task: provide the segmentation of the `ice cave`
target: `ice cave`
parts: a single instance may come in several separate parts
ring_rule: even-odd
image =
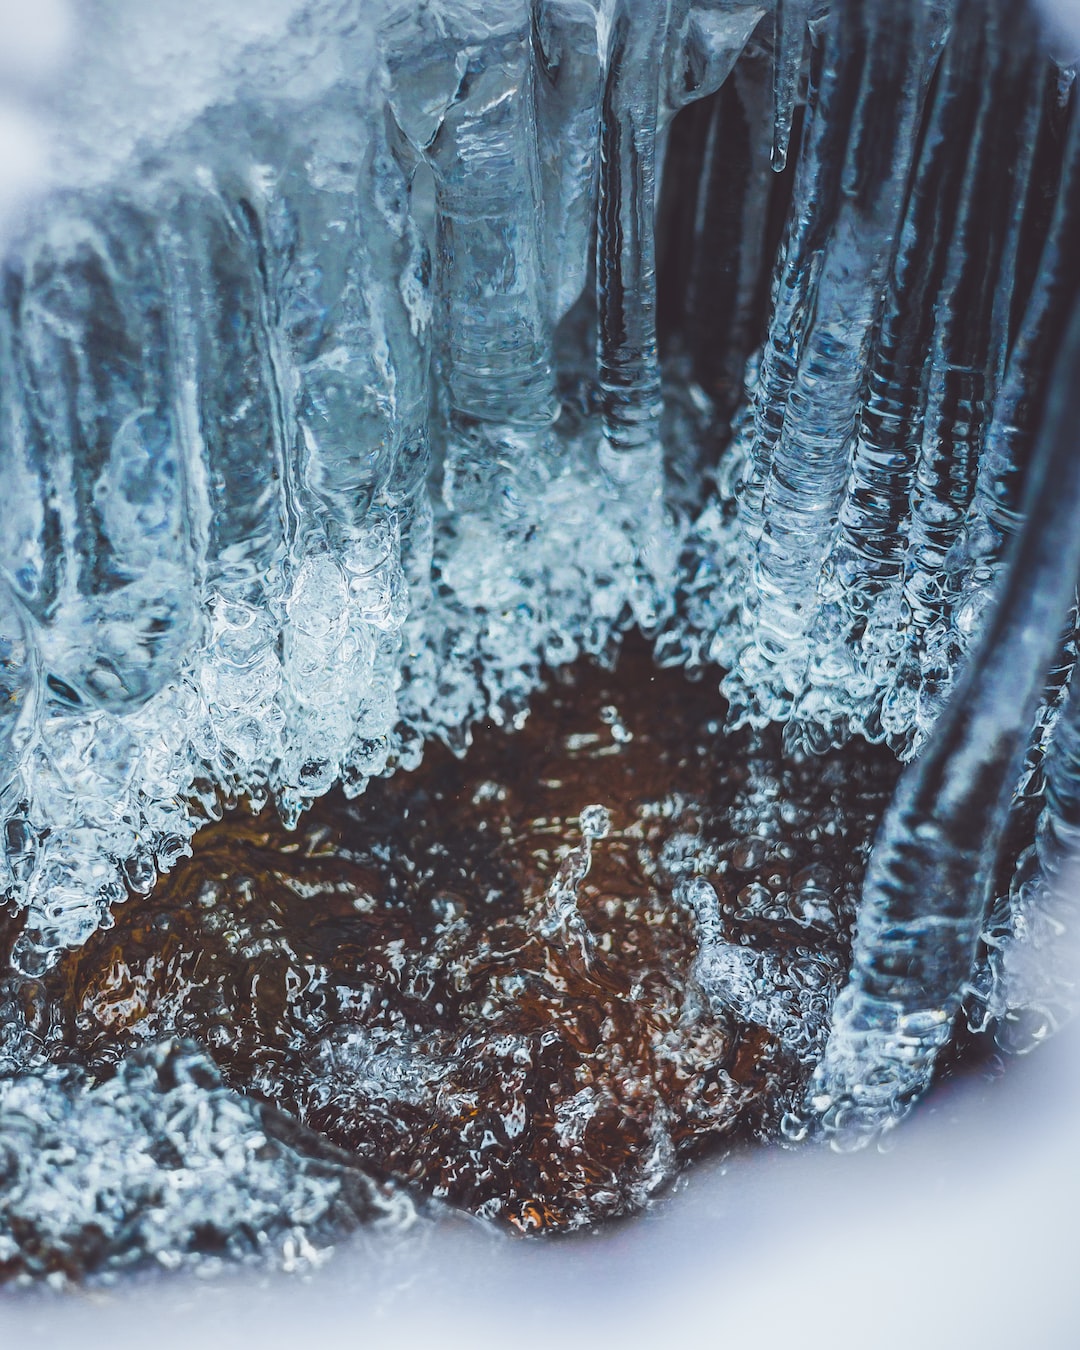
[[[733,1157],[852,1176],[973,1082],[1024,1083],[1067,1042],[1079,975],[1080,688],[1072,677],[1080,631],[1080,14],[1060,0],[206,0],[51,0],[36,13],[0,5],[0,376],[0,1279],[18,1299],[215,1275],[327,1272],[360,1242],[368,1269],[401,1271],[458,1232],[519,1272],[591,1234],[629,1233],[698,1185],[720,1192]],[[1001,1105],[964,1116],[974,1133]]]

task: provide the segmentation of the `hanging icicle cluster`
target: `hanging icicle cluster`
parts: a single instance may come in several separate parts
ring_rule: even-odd
[[[92,932],[130,891],[146,892],[225,804],[274,802],[288,823],[337,782],[356,795],[375,776],[414,765],[432,735],[463,752],[478,719],[518,724],[545,671],[585,654],[607,662],[631,624],[655,639],[661,662],[720,668],[734,724],[784,723],[790,752],[818,751],[859,735],[913,759],[874,855],[848,988],[808,1108],[833,1126],[886,1123],[923,1088],[973,975],[972,1018],[1048,1026],[1064,1016],[1061,981],[1024,956],[1051,927],[1069,925],[1066,851],[1076,835],[1078,705],[1069,692],[1077,567],[1069,408],[1075,341],[1066,336],[1080,281],[1080,115],[1071,66],[1052,56],[1030,8],[1007,0],[725,0],[500,0],[385,3],[311,14],[303,5],[279,50],[255,52],[231,87],[110,181],[69,185],[28,216],[0,278],[0,818],[0,887],[29,916],[16,958],[31,973]],[[1041,810],[1037,840],[1003,884],[994,863],[1003,829],[1021,840]]]

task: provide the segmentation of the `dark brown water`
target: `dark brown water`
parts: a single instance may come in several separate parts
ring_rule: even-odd
[[[180,1034],[208,1048],[230,1086],[273,1103],[363,1160],[436,1196],[527,1231],[577,1226],[634,1210],[689,1157],[734,1136],[769,1136],[804,1080],[823,1037],[828,1006],[846,968],[851,919],[870,839],[897,776],[891,757],[861,745],[795,765],[782,759],[778,735],[723,734],[724,704],[712,686],[656,669],[644,644],[633,642],[612,674],[583,664],[538,699],[523,732],[483,729],[464,762],[432,747],[420,771],[376,783],[355,803],[335,795],[319,803],[291,835],[271,818],[234,815],[198,835],[194,854],[150,896],[121,906],[114,923],[22,995],[30,1027],[54,1061],[74,1060],[103,1077],[134,1046]],[[679,893],[679,881],[704,876],[717,890],[721,933],[710,936],[712,964],[699,955],[703,926]],[[610,811],[611,832],[592,843],[590,870],[578,817],[594,803]]]

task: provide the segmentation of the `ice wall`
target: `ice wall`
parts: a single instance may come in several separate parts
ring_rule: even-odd
[[[3,266],[0,318],[0,813],[5,823],[0,886],[28,915],[16,959],[33,973],[182,857],[201,821],[272,796],[286,821],[337,782],[358,794],[372,776],[414,764],[432,735],[463,751],[478,718],[517,723],[543,670],[587,654],[607,661],[630,624],[656,637],[662,661],[719,666],[736,721],[785,721],[793,754],[860,734],[916,759],[881,840],[860,923],[858,961],[811,1109],[822,1115],[880,1069],[883,1120],[921,1089],[949,1029],[985,926],[994,851],[1022,768],[1024,801],[1037,801],[1049,745],[1047,820],[1069,817],[1069,717],[1055,751],[1050,734],[1073,654],[1066,631],[1077,566],[1065,527],[1041,528],[1074,504],[1071,470],[1041,412],[1077,290],[1077,111],[1069,54],[1051,52],[1029,7],[1000,0],[922,0],[914,5],[585,0],[351,4],[283,0],[218,15],[208,6],[130,7],[95,3],[54,110],[53,186],[21,219]],[[775,268],[764,243],[784,197],[768,180],[790,160],[790,202]],[[984,1002],[1006,1012],[1012,996],[993,962]],[[1007,947],[1027,901],[994,911]],[[713,463],[720,432],[739,401],[731,446]],[[740,401],[740,357],[761,340]],[[758,296],[772,271],[767,326]],[[1010,599],[989,618],[1007,572]]]

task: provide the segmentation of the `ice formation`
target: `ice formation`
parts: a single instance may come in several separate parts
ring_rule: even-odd
[[[418,770],[375,781],[353,802],[336,793],[314,805],[290,832],[268,812],[236,815],[199,832],[188,860],[40,979],[0,984],[0,1073],[67,1074],[74,1054],[80,1069],[67,1096],[74,1134],[105,1084],[110,1113],[145,1115],[142,1072],[124,1067],[180,1037],[205,1048],[228,1088],[254,1113],[253,1097],[298,1123],[304,1140],[329,1142],[361,1169],[520,1233],[575,1229],[639,1210],[690,1158],[743,1140],[772,1139],[821,1054],[850,959],[850,931],[871,842],[899,769],[887,750],[855,744],[796,762],[784,754],[780,729],[722,731],[724,702],[714,683],[655,668],[648,642],[629,637],[612,672],[581,662],[531,699],[529,721],[515,736],[486,725],[462,760],[433,745]],[[185,1156],[206,1156],[196,1112],[179,1115],[172,1149],[154,1148],[155,1111],[144,1144],[110,1169],[107,1180],[139,1215],[147,1147],[160,1162],[154,1185],[187,1187]],[[85,1211],[73,1213],[61,1153],[51,1148],[43,1165],[24,1169],[16,1214],[52,1207],[49,1233],[81,1250]],[[263,1173],[229,1169],[218,1177],[219,1214],[241,1216],[246,1187],[264,1207]],[[143,1254],[158,1265],[185,1249],[169,1215],[169,1232]],[[318,1251],[325,1226],[318,1213],[305,1226]],[[15,931],[0,925],[0,961]]]
[[[0,1082],[0,1106],[5,1122],[5,1168],[0,1206],[0,1277],[24,1282],[43,1277],[57,1284],[101,1273],[108,1279],[149,1259],[165,1269],[198,1268],[201,1273],[246,1258],[287,1269],[309,1268],[330,1250],[333,1239],[362,1223],[399,1233],[418,1217],[413,1201],[392,1183],[369,1176],[347,1156],[313,1140],[285,1116],[225,1090],[215,1065],[200,1048],[175,1041],[132,1056],[111,1081],[88,1092],[85,1074],[71,1068],[50,1075],[26,1074]]]
[[[1076,925],[1065,859],[1078,836],[1078,698],[1068,691],[1079,558],[1076,410],[1080,117],[1068,53],[1053,52],[1034,11],[1011,0],[760,0],[434,0],[430,3],[296,1],[240,24],[146,122],[94,116],[93,62],[67,98],[105,141],[25,214],[3,262],[0,320],[0,819],[0,888],[27,916],[15,959],[28,976],[45,970],[185,854],[200,823],[271,797],[287,823],[336,783],[358,795],[373,777],[416,764],[432,736],[463,752],[478,720],[519,725],[544,672],[585,654],[608,661],[631,625],[653,638],[662,663],[716,668],[737,724],[784,723],[791,753],[810,753],[861,735],[911,760],[876,848],[859,917],[854,968],[807,1099],[806,1117],[835,1132],[888,1125],[925,1086],[965,996],[972,1017],[1046,1029],[1068,1014],[1070,995],[1046,934]],[[702,928],[701,979],[711,998],[754,1002],[768,976],[709,938],[709,896],[689,895]],[[993,868],[1009,815],[1039,824],[1013,878]],[[559,923],[572,933],[575,916],[552,891]],[[167,31],[147,19],[147,51]]]

